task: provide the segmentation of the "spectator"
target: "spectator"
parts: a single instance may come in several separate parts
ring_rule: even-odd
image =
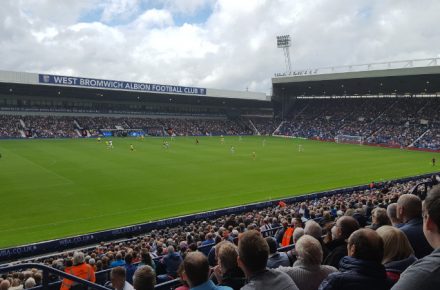
[[[11,285],[9,280],[5,279],[6,280],[1,281],[0,286],[0,290],[7,290],[9,289]]]
[[[387,225],[391,225],[391,222],[387,215],[387,211],[385,209],[378,207],[372,210],[372,223],[370,226],[371,229],[376,230],[382,226]]]
[[[414,252],[405,234],[400,230],[391,226],[383,226],[376,230],[376,231],[382,239],[384,243],[384,256],[382,262],[386,269],[388,278],[395,283],[399,279],[400,275],[403,271],[418,259],[414,256]]]
[[[429,255],[417,261],[402,273],[398,282],[394,286],[392,290],[408,290],[412,289],[435,290],[439,288],[440,282],[440,186],[438,185],[430,190],[424,202],[423,215],[423,228],[424,234],[430,244],[435,250]]]
[[[404,225],[400,229],[405,233],[413,249],[414,249],[415,255],[418,259],[422,258],[427,255],[432,251],[432,247],[431,247],[423,234],[422,206],[420,198],[415,195],[409,194],[404,194],[399,197],[397,204],[397,217],[403,221]]]
[[[222,242],[216,246],[217,257],[218,261],[218,265],[214,269],[214,273],[219,285],[224,286],[228,286],[235,290],[241,289],[244,285],[246,280],[243,271],[239,267],[237,263],[238,251],[237,246],[232,243],[228,242]]]
[[[182,262],[179,266],[178,270],[178,274],[180,281],[182,285],[176,288],[175,290],[189,290],[189,286],[186,280],[185,281],[184,272],[184,265]]]
[[[321,245],[319,241],[313,237],[308,235],[305,235],[299,239],[295,246],[297,255],[297,260],[292,267],[280,267],[279,270],[288,274],[298,287],[300,290],[317,290],[322,281],[331,273],[338,271],[333,266],[321,265],[323,257],[323,253]]]
[[[204,253],[207,257],[212,247],[214,246],[215,242],[214,238],[213,237],[212,233],[207,233],[205,237],[205,239],[201,244],[202,248],[199,250],[203,253]]]
[[[278,252],[277,249],[277,244],[274,238],[270,237],[265,238],[265,239],[269,247],[269,257],[267,263],[267,268],[273,269],[277,268],[281,266],[286,266],[284,267],[290,266],[290,262],[288,257],[286,253],[284,252]]]
[[[27,278],[24,284],[24,288],[27,289],[35,287],[37,285],[35,279],[32,277],[28,277],[30,278]]]
[[[133,277],[133,288],[137,290],[154,290],[156,283],[156,276],[154,271],[150,266],[146,265],[144,266],[138,267]]]
[[[374,231],[370,229],[359,229],[351,234],[348,240],[348,255],[341,260],[339,268],[340,272],[332,273],[322,283],[319,288],[321,290],[330,290],[334,289],[343,290],[347,289],[366,290],[386,290],[390,288],[390,282],[388,281],[385,269],[381,262],[383,258],[383,242],[379,235]]]
[[[120,266],[124,266],[125,264],[125,262],[122,257],[122,253],[118,252],[116,255],[116,260],[112,262],[111,262],[110,266],[111,268]]]
[[[128,253],[125,257],[125,264],[124,266],[126,270],[126,279],[128,283],[132,284],[133,282],[133,276],[137,268],[137,266],[132,263],[132,258],[133,260],[132,254]]]
[[[304,229],[301,227],[296,227],[294,230],[292,238],[294,245],[304,234]]]
[[[323,257],[326,257],[328,253],[326,252],[327,248],[324,246],[324,242],[322,236],[323,236],[321,227],[317,222],[313,220],[308,220],[305,225],[304,232],[305,235],[309,235],[313,237],[319,241],[321,245],[323,253]]]
[[[73,263],[72,267],[66,268],[65,272],[91,282],[96,282],[95,273],[91,265],[85,263],[84,253],[80,252],[75,252],[73,256]],[[67,290],[71,289],[78,284],[76,282],[63,278],[60,290]]]
[[[238,264],[245,274],[245,275],[250,283],[241,288],[244,290],[260,289],[285,290],[297,290],[297,287],[287,274],[271,269],[266,268],[269,252],[269,247],[267,243],[258,231],[251,230],[244,233],[240,238],[238,247],[239,251],[238,259]]]
[[[167,255],[166,255],[162,258],[161,262],[164,266],[166,271],[166,274],[162,274],[157,276],[158,282],[159,284],[167,281],[172,280],[178,277],[177,272],[179,266],[182,262],[182,258],[181,258],[180,254],[175,252],[174,246],[171,245],[167,247]]]
[[[110,273],[110,279],[112,286],[113,289],[118,290],[132,290],[134,289],[132,285],[128,282],[126,280],[126,270],[124,267],[120,266],[118,267],[112,268],[112,269]]]
[[[350,235],[355,231],[359,229],[359,225],[356,219],[352,217],[348,216],[343,216],[338,219],[334,225],[331,230],[332,237],[332,241],[326,244],[328,250],[328,254],[323,263],[323,264],[332,266],[339,269],[339,263],[342,258],[348,254],[347,249],[347,241]]]
[[[199,252],[192,252],[188,254],[183,262],[185,274],[184,274],[185,280],[189,283],[190,289],[201,290],[213,290],[217,289],[222,290],[232,290],[232,288],[225,286],[216,286],[209,278],[209,266],[207,258],[203,253]]]
[[[141,252],[141,260],[138,266],[142,266],[147,265],[153,268],[153,270],[156,270],[156,266],[154,261],[153,261],[150,253],[148,249],[144,248]]]
[[[387,214],[391,222],[392,226],[399,228],[403,226],[403,225],[402,221],[398,218],[397,217],[397,203],[392,203],[388,205],[387,210]]]

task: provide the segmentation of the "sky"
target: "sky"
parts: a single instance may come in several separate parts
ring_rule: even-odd
[[[2,0],[0,12],[0,70],[6,70],[142,82],[245,91],[245,90],[270,93],[272,76],[286,70],[283,51],[276,44],[276,35],[291,35],[292,41],[290,52],[293,70],[312,69],[322,67],[389,61],[440,57],[440,27],[439,23],[440,1],[434,0],[196,0]]]

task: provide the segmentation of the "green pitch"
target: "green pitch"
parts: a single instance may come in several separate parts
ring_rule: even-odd
[[[263,147],[263,137],[243,137],[241,143],[238,137],[227,137],[222,145],[219,137],[201,137],[198,146],[192,136],[169,140],[169,149],[162,148],[162,138],[128,139],[113,139],[114,149],[107,149],[105,144],[90,139],[68,140],[0,140],[0,189],[2,209],[0,213],[0,247],[16,245],[68,236],[158,219],[254,202],[367,183],[435,171],[429,160],[434,156],[439,159],[439,154],[362,146],[327,143],[279,138],[267,138]],[[302,144],[305,152],[298,152],[298,144]],[[134,145],[136,151],[130,152],[130,144]],[[235,153],[230,152],[231,145],[235,147]],[[256,155],[255,161],[252,156],[254,151]]]

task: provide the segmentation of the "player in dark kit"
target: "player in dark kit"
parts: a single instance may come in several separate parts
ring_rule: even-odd
[[[436,159],[434,156],[432,159],[432,166],[435,166],[436,160]]]
[[[196,140],[196,144],[199,144],[199,141],[197,137]]]

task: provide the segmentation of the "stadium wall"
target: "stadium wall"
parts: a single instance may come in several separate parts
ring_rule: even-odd
[[[195,220],[214,218],[225,215],[236,214],[278,205],[281,200],[287,203],[300,202],[306,200],[312,200],[318,198],[356,191],[365,190],[369,188],[368,184],[346,188],[343,188],[287,198],[283,198],[274,200],[227,208],[217,210],[182,216],[165,219],[152,222],[137,224],[119,228],[59,239],[52,240],[15,247],[6,248],[0,250],[0,262],[3,263],[16,260],[50,253],[54,253],[66,250],[99,243],[103,241],[107,241],[135,236],[144,234],[154,229],[159,229],[174,226]],[[397,179],[391,182],[407,182],[413,180],[430,177],[433,173]]]

